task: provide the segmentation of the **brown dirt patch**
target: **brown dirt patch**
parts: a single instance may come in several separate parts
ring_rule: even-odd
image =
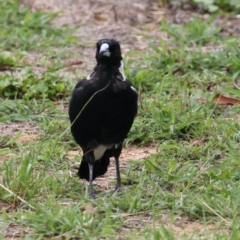
[[[38,128],[34,122],[0,122],[0,136],[4,136],[5,135],[14,137],[17,133],[22,132],[26,134],[31,134],[35,135],[39,134],[39,130]]]
[[[0,156],[0,164],[1,164],[6,161],[7,161],[12,157],[16,155],[13,154],[7,154],[3,156]]]
[[[136,160],[146,159],[149,155],[157,153],[157,146],[153,144],[152,145],[144,146],[139,147],[135,145],[124,148],[123,149],[122,153],[120,157],[120,159],[121,161]]]
[[[22,143],[24,143],[36,141],[39,139],[39,134],[32,134],[26,133],[28,134],[24,134],[18,137],[17,142]]]
[[[162,226],[168,229],[172,230],[175,237],[183,237],[186,233],[188,237],[190,234],[197,234],[197,236],[201,236],[203,234],[207,232],[214,236],[221,228],[222,231],[225,227],[222,225],[220,226],[214,223],[203,224],[197,221],[193,221],[184,215],[180,216],[174,221],[171,220],[168,214],[155,215],[154,218],[146,212],[141,213],[133,214],[122,214],[122,218],[124,221],[124,226],[120,233],[123,234],[124,237],[126,232],[139,230],[140,234],[144,224],[145,225],[149,225],[152,228],[158,229]],[[226,226],[226,232],[228,231]]]

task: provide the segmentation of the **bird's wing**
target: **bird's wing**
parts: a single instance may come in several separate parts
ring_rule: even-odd
[[[70,101],[69,110],[70,121],[73,122],[78,115],[80,115],[81,111],[83,111],[85,106],[86,106],[91,99],[96,95],[99,90],[97,84],[94,83],[94,81],[85,79],[83,79],[77,83],[72,93],[72,97]]]

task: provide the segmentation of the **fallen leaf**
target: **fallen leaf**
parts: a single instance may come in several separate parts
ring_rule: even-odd
[[[67,63],[66,62],[67,67],[70,67],[75,65],[79,65],[83,63],[81,60],[77,60],[75,61],[71,61]]]
[[[191,140],[191,144],[194,146],[201,146],[203,144],[205,139],[203,138],[201,139],[195,140]]]
[[[98,21],[107,21],[107,18],[101,15],[103,14],[101,13],[96,12],[95,14],[94,12],[94,18]]]
[[[95,209],[93,205],[89,204],[84,207],[85,211],[91,214],[93,213]]]
[[[200,103],[206,103],[207,101],[208,100],[204,99],[201,98],[196,100]],[[188,106],[188,104],[185,105]]]
[[[213,102],[213,103],[221,105],[231,105],[240,104],[240,100],[239,100],[235,98],[225,96],[221,94],[218,94],[214,97]],[[208,100],[204,99],[201,98],[196,100],[200,103],[206,103],[207,101]]]
[[[217,94],[214,99],[213,102],[217,104],[224,105],[231,105],[240,104],[240,100],[239,100],[235,98],[225,96],[221,94]]]
[[[165,1],[161,0],[158,2],[158,7],[161,8],[166,6],[166,5]]]

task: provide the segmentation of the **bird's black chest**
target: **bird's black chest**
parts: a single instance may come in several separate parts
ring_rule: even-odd
[[[115,82],[111,83],[104,89],[104,87],[100,88],[105,90],[98,92],[90,101],[88,106],[89,110],[87,111],[93,110],[92,114],[96,117],[101,118],[103,120],[100,122],[107,121],[105,122],[117,120],[116,117],[122,118],[125,111],[127,111],[128,105],[131,104],[130,100],[128,96],[127,91],[125,91],[118,86],[118,83]]]
[[[96,89],[101,89],[90,94],[88,98],[87,103],[83,106],[82,111],[77,120],[73,126],[73,130],[81,135],[86,135],[91,139],[95,139],[99,143],[104,144],[117,143],[122,141],[125,137],[131,126],[134,117],[136,113],[136,100],[128,89],[120,84],[119,87],[116,82],[112,82],[105,86],[97,86]]]

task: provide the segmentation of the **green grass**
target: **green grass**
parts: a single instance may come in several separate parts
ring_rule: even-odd
[[[239,76],[239,58],[238,37],[219,37],[221,27],[213,28],[214,17],[207,22],[194,18],[187,25],[176,25],[163,22],[159,25],[159,30],[167,32],[170,37],[170,41],[153,45],[150,38],[147,52],[129,52],[125,58],[126,72],[140,93],[139,113],[126,141],[127,145],[136,144],[140,147],[146,144],[155,143],[159,151],[145,159],[129,162],[129,168],[122,168],[123,191],[112,198],[112,191],[95,186],[97,199],[93,201],[88,199],[87,185],[75,176],[77,171],[73,166],[80,161],[80,155],[68,160],[68,152],[77,149],[69,130],[69,122],[65,106],[75,82],[67,77],[59,77],[59,71],[64,65],[67,55],[68,47],[78,43],[69,28],[55,29],[49,24],[58,14],[33,12],[25,6],[19,7],[16,1],[1,1],[0,6],[1,30],[0,37],[0,67],[8,67],[13,72],[1,71],[0,78],[0,127],[17,122],[33,123],[38,132],[38,139],[25,142],[18,142],[25,130],[20,131],[14,136],[0,135],[0,154],[5,160],[1,161],[0,203],[1,207],[0,217],[1,239],[14,225],[14,230],[18,232],[22,239],[70,238],[95,239],[103,238],[145,239],[238,239],[240,235],[239,221],[240,195],[239,180],[240,176],[239,149],[239,106],[226,106],[216,105],[213,101],[216,92],[240,98],[240,91],[234,88],[233,83]],[[45,67],[41,75],[34,72],[35,65],[25,63],[22,58],[36,49],[43,55],[40,64]],[[222,46],[216,51],[203,51],[205,46]],[[3,41],[7,33],[9,41]],[[206,99],[205,104],[198,99]],[[20,39],[16,47],[16,38]],[[50,61],[52,55],[57,57]],[[113,180],[109,185],[114,186]]]
[[[162,2],[165,2],[171,6],[174,7],[180,7],[183,5],[187,3],[193,7],[194,7],[201,11],[207,11],[211,13],[216,12],[222,11],[223,12],[231,12],[235,13],[240,11],[240,4],[238,0],[186,0],[165,0]]]

